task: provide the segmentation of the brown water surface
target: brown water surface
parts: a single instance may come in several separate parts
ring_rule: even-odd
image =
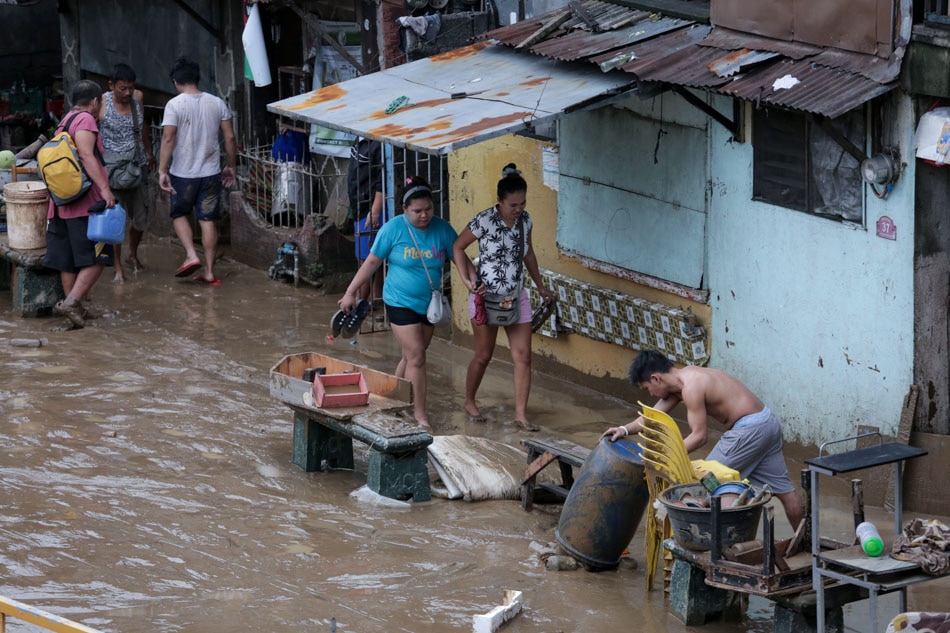
[[[294,288],[225,258],[216,270],[224,285],[213,289],[171,276],[181,251],[161,241],[142,247],[148,269],[117,285],[106,274],[94,290],[93,301],[116,312],[77,332],[50,332],[57,319],[22,319],[11,314],[9,292],[0,292],[0,461],[4,485],[0,491],[0,567],[5,595],[108,632],[331,631],[427,633],[472,630],[472,617],[499,605],[505,588],[524,591],[524,612],[503,629],[510,633],[605,631],[686,631],[667,611],[662,591],[644,591],[642,527],[631,546],[632,561],[611,572],[546,572],[531,543],[553,543],[560,507],[540,505],[527,514],[517,501],[462,502],[437,499],[403,509],[362,502],[349,494],[366,483],[365,451],[358,450],[356,470],[307,474],[291,463],[292,412],[268,394],[268,370],[285,354],[316,351],[391,373],[400,354],[389,332],[361,335],[354,340],[325,341],[336,302],[307,287]],[[511,425],[511,365],[493,362],[480,394],[489,423],[471,424],[462,412],[464,373],[471,353],[437,337],[429,353],[430,407],[435,434],[476,434],[517,446],[524,435]],[[593,447],[603,429],[633,416],[631,403],[537,374],[529,412],[543,432]],[[754,598],[742,622],[710,622],[702,628],[710,633],[771,631],[772,603]],[[47,338],[40,349],[3,345],[10,338]],[[789,455],[795,472],[809,451]],[[941,594],[921,592],[924,604]],[[780,511],[779,531],[790,532]],[[26,628],[13,620],[9,630]]]

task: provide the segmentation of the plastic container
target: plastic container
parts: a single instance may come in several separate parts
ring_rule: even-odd
[[[355,372],[340,374],[323,374],[315,373],[312,390],[315,403],[317,407],[325,408],[359,406],[367,405],[369,401],[369,391],[362,373]]]
[[[34,181],[26,182],[11,182],[4,185],[3,190],[6,207],[8,243],[10,248],[22,250],[46,248],[46,231],[48,208],[48,191],[45,183]]]
[[[748,484],[737,482],[729,482],[721,484],[712,491],[711,495],[721,497],[721,508],[730,508],[734,506],[742,495],[747,492],[749,488]]]
[[[727,482],[720,485],[714,489],[712,493],[713,495],[732,494],[740,495],[748,489],[749,485],[741,482]]]
[[[869,556],[874,557],[878,557],[883,553],[884,547],[883,542],[877,529],[872,523],[866,521],[859,524],[856,528],[856,535],[864,552]]]
[[[106,208],[103,212],[90,214],[87,235],[89,240],[110,244],[121,244],[124,240],[127,213],[121,204],[116,203],[114,207]]]
[[[675,541],[684,548],[696,551],[705,551],[711,548],[713,538],[711,520],[712,513],[710,508],[688,507],[681,501],[685,498],[701,499],[709,494],[701,483],[692,483],[673,486],[660,494],[659,499],[667,511]],[[752,540],[755,538],[763,507],[771,498],[771,494],[765,493],[759,501],[739,507],[722,507],[720,514],[720,533],[721,544],[724,549],[736,543]]]
[[[555,536],[560,546],[592,571],[613,569],[619,564],[623,553],[630,543],[650,501],[640,447],[631,439],[623,438],[615,442],[603,437],[585,461],[564,503]]]

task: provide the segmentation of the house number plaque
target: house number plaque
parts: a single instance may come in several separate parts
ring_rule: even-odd
[[[885,215],[879,218],[876,223],[876,233],[878,237],[891,240],[896,240],[897,230],[896,226],[891,218]]]

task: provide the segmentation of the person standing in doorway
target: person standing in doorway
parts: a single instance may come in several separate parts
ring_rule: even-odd
[[[103,200],[106,207],[114,207],[116,199],[108,184],[108,174],[102,159],[102,141],[97,123],[102,101],[102,90],[98,84],[89,80],[79,80],[71,88],[72,110],[65,115],[56,133],[67,130],[73,139],[83,169],[93,184],[83,197],[67,205],[57,205],[50,198],[48,214],[46,253],[43,262],[46,267],[60,272],[62,286],[66,297],[54,305],[53,312],[69,319],[73,329],[85,327],[86,313],[82,301],[100,277],[104,269],[103,260],[111,258],[112,246],[92,242],[87,236],[90,207]]]
[[[369,255],[377,233],[383,222],[382,216],[383,204],[382,181],[382,147],[380,142],[358,136],[351,150],[348,168],[348,181],[349,213],[354,222],[355,248],[356,258],[360,267]],[[383,275],[381,270],[377,270],[369,282],[360,287],[359,298],[367,300],[382,298]]]
[[[131,222],[129,233],[129,251],[127,261],[122,261],[122,245],[117,244],[114,248],[115,281],[124,281],[125,266],[132,272],[137,272],[143,268],[138,257],[138,250],[148,221],[147,174],[155,169],[156,163],[153,151],[151,131],[145,123],[143,93],[135,88],[136,73],[131,67],[122,62],[114,66],[109,83],[110,90],[104,94],[99,117],[99,124],[107,165],[111,168],[108,156],[129,161],[140,168],[141,174],[138,183],[126,188],[120,188],[118,182],[112,187],[118,201],[126,210]]]
[[[195,282],[216,286],[222,283],[213,273],[218,239],[216,222],[221,218],[220,199],[222,186],[229,189],[235,182],[236,145],[231,113],[224,101],[199,89],[200,69],[196,62],[182,56],[173,64],[170,75],[179,94],[168,102],[165,109],[159,166],[159,187],[171,195],[170,214],[176,234],[186,251],[185,261],[175,272],[175,277],[186,277],[203,268],[194,245],[190,216],[193,212],[200,227],[205,260],[204,269],[193,278]],[[224,141],[227,165],[222,170],[218,137],[219,129]]]
[[[523,278],[526,268],[545,303],[555,301],[555,294],[544,287],[531,238],[533,223],[525,209],[527,184],[513,163],[503,169],[503,176],[497,185],[497,201],[495,205],[477,214],[460,234],[453,247],[453,257],[465,285],[471,293],[469,308],[475,340],[475,354],[467,369],[464,406],[471,422],[484,422],[485,418],[474,399],[494,352],[499,326],[490,324],[477,313],[477,302],[482,301],[487,293],[497,296],[505,296],[516,305],[514,322],[504,326],[514,366],[514,424],[523,430],[538,431],[538,427],[527,420],[527,410],[531,381],[531,345],[532,309]],[[478,271],[464,250],[477,240],[479,251]]]

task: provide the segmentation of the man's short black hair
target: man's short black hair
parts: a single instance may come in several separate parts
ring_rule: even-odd
[[[136,75],[134,70],[128,65],[123,63],[119,63],[114,66],[109,80],[114,83],[121,81],[134,83],[136,80]]]
[[[632,384],[639,385],[648,381],[653,373],[668,373],[674,366],[672,362],[660,352],[654,349],[641,351],[634,360],[629,371],[629,379]]]
[[[87,106],[94,100],[102,96],[102,89],[100,85],[94,81],[85,79],[77,81],[72,87],[71,92],[71,101],[73,106]]]
[[[170,71],[170,76],[173,81],[180,85],[197,85],[200,80],[200,67],[196,62],[186,57],[180,57],[174,63]]]

